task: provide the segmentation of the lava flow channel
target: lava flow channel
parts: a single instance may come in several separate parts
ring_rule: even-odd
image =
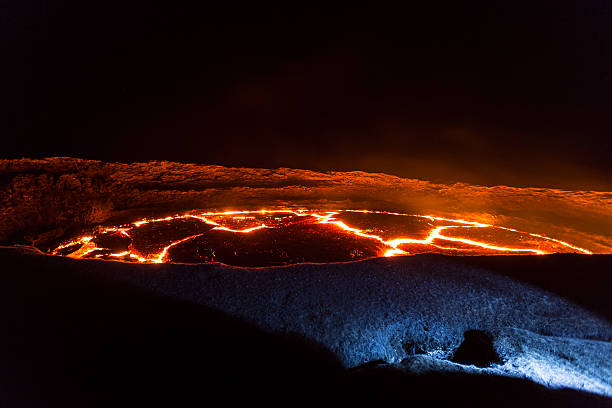
[[[97,258],[152,263],[175,262],[194,263],[217,262],[241,266],[263,266],[282,265],[306,262],[337,262],[379,257],[434,252],[453,255],[544,254],[563,252],[592,253],[587,250],[559,240],[538,234],[522,232],[515,229],[459,219],[366,210],[342,210],[324,211],[283,209],[279,210],[207,212],[192,212],[156,219],[144,219],[120,226],[98,227],[89,235],[63,243],[50,253],[75,258]]]

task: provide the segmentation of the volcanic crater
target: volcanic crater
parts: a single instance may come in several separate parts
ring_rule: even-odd
[[[573,252],[590,254],[590,251],[565,242],[537,234],[521,232],[514,229],[471,221],[382,211],[360,210],[338,210],[328,211],[297,209],[207,212],[197,211],[156,219],[144,219],[117,226],[99,226],[89,235],[64,242],[50,252],[75,258],[97,258],[152,263],[172,262],[187,263],[219,262],[236,266],[268,266],[294,264],[306,262],[321,263],[358,260],[382,256],[392,256],[434,252],[453,255],[543,254],[559,252]]]
[[[71,361],[115,381],[108,395],[139,378],[150,393],[149,376],[160,376],[160,389],[182,390],[190,380],[201,397],[202,370],[215,373],[254,369],[244,382],[245,388],[258,378],[263,389],[284,380],[299,387],[334,390],[332,394],[345,400],[354,393],[337,391],[342,383],[357,385],[364,370],[346,371],[372,361],[386,362],[382,368],[365,366],[368,376],[392,369],[401,385],[393,389],[421,392],[427,402],[440,382],[426,380],[430,372],[461,378],[517,380],[523,390],[541,384],[531,395],[568,396],[562,388],[573,388],[575,400],[606,404],[611,393],[610,374],[611,336],[609,295],[612,197],[608,192],[440,184],[360,172],[316,172],[292,169],[244,169],[162,162],[122,164],[65,158],[0,161],[1,214],[0,237],[0,256],[7,271],[0,286],[7,336],[3,336],[4,373],[16,373],[37,350],[45,363],[31,363],[27,373],[45,373],[46,366],[60,371],[41,375],[34,383],[80,384],[74,377],[96,386],[106,382],[74,372]],[[285,374],[309,372],[299,361],[288,365],[276,342],[268,355],[253,344],[253,333],[234,330],[245,323],[282,343],[297,338],[315,344],[318,356],[333,363],[333,369],[317,367],[311,378],[324,382],[305,383]],[[178,349],[184,351],[187,363],[200,356],[194,372],[148,368],[163,356],[174,362]],[[218,327],[209,315],[188,318],[178,303],[227,316]],[[468,387],[466,400],[483,387]],[[389,381],[367,382],[377,390]],[[65,344],[65,354],[57,353],[56,344]],[[414,379],[422,379],[426,387],[414,386]],[[303,361],[320,361],[306,353]],[[134,338],[125,337],[125,329],[133,330]],[[134,352],[143,359],[130,361]],[[281,365],[269,364],[276,356]],[[522,395],[504,390],[503,395]],[[249,359],[260,355],[264,362]]]

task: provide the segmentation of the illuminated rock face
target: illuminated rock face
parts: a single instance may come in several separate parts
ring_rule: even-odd
[[[350,261],[377,257],[436,252],[451,255],[543,254],[561,252],[591,253],[587,250],[543,235],[521,232],[514,229],[465,220],[367,210],[332,210],[280,209],[276,210],[211,212],[197,211],[156,219],[145,219],[118,226],[100,226],[89,235],[66,242],[54,249],[51,253],[76,258],[97,258],[152,263],[172,262],[187,263],[219,262],[239,266],[271,266],[309,262],[320,263]]]

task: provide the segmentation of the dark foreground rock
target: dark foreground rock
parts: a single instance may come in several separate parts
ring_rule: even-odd
[[[265,330],[247,319],[192,301],[164,294],[122,278],[128,275],[161,287],[163,283],[181,286],[181,275],[165,274],[163,269],[141,265],[126,265],[110,262],[76,261],[44,256],[25,255],[13,250],[1,250],[0,299],[0,399],[6,407],[80,406],[259,406],[380,406],[390,403],[423,406],[509,406],[602,407],[610,405],[610,398],[576,390],[548,388],[523,378],[513,378],[482,372],[436,370],[431,361],[458,367],[462,366],[426,355],[412,356],[423,360],[430,359],[428,370],[410,370],[403,364],[365,366],[358,370],[347,370],[343,361],[322,342],[289,330]],[[276,271],[270,278],[263,269],[258,277],[252,270],[235,270],[238,275],[259,279],[285,279]],[[271,314],[275,300],[272,285],[270,293],[260,291],[258,301],[266,304]],[[232,277],[233,286],[252,285],[256,281],[240,280]],[[339,285],[338,272],[331,271],[327,278]],[[308,296],[307,292],[293,292],[296,298]],[[314,312],[322,314],[326,305],[319,305]],[[206,285],[223,279],[215,275]],[[345,308],[351,304],[350,297],[345,296]],[[218,296],[228,296],[217,286]],[[305,313],[301,325],[310,319]]]

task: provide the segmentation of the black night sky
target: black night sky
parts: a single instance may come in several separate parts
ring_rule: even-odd
[[[3,58],[1,158],[68,156],[114,161],[166,160],[235,166],[377,171],[434,181],[612,190],[612,166],[610,142],[612,131],[612,3],[603,0],[578,2],[456,2],[454,6],[438,2],[410,2],[400,10],[372,4],[368,7],[315,7],[303,2],[282,8],[197,1],[185,8],[147,2],[112,3],[108,2],[13,1],[2,11],[0,41]]]

